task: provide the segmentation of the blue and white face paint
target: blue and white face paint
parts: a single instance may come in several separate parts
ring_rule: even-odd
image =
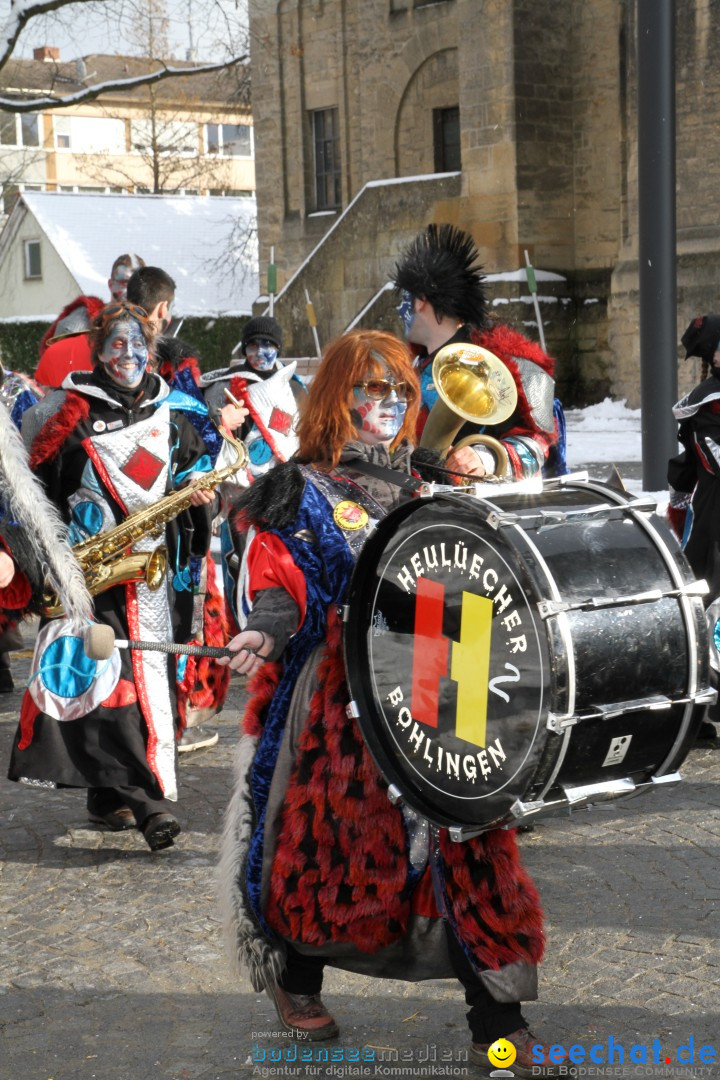
[[[110,327],[111,331],[104,344],[99,358],[109,376],[117,385],[131,390],[140,384],[148,365],[148,347],[139,322],[133,318],[124,318],[116,321]]]
[[[396,310],[403,324],[403,329],[406,340],[410,340],[411,329],[415,319],[414,298],[407,290],[402,290],[401,295],[401,301]]]
[[[273,370],[276,366],[278,355],[278,349],[272,342],[264,338],[257,338],[247,343],[246,350],[246,358],[250,366],[256,371],[261,372],[265,372]]]
[[[395,439],[403,425],[407,409],[406,390],[405,383],[397,387],[392,373],[386,366],[380,377],[373,372],[368,373],[364,383],[354,387],[353,396],[352,417],[357,430],[359,441],[367,445],[388,445]],[[384,392],[382,397],[378,397],[378,387],[383,387]]]

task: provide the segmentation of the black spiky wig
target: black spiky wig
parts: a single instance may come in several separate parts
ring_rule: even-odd
[[[396,265],[393,280],[397,290],[405,290],[414,297],[429,300],[437,315],[461,319],[466,323],[479,327],[486,325],[486,298],[483,286],[484,278],[481,267],[477,263],[479,256],[475,243],[469,234],[451,225],[431,224],[411,242]]]

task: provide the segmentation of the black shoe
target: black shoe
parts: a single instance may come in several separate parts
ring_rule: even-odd
[[[15,688],[11,672],[8,667],[0,667],[0,693],[9,693],[13,692]]]
[[[173,846],[174,839],[181,831],[181,827],[175,818],[170,813],[157,813],[151,815],[139,826],[151,850],[155,851],[164,849]]]
[[[97,824],[103,824],[112,831],[121,831],[130,829],[136,827],[136,820],[132,810],[128,807],[120,807],[113,811],[100,812],[88,811],[88,816],[90,821]]]

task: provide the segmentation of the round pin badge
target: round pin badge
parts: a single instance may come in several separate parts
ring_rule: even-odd
[[[93,424],[93,430],[97,433],[101,433],[105,431],[107,427],[106,422],[100,420],[96,420]]]
[[[368,512],[359,504],[350,500],[343,500],[336,505],[333,512],[333,518],[338,527],[346,531],[354,531],[362,529],[368,524],[369,518]]]

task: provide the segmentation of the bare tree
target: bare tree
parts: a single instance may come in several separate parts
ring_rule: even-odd
[[[134,90],[132,94],[107,93],[104,97],[103,116],[125,125],[128,154],[107,151],[83,155],[83,170],[93,180],[112,187],[139,187],[156,194],[192,190],[228,191],[243,185],[234,180],[234,153],[223,156],[224,146],[214,145],[211,130],[217,132],[218,126],[211,123],[204,126],[197,116],[198,104],[209,105],[215,102],[225,116],[229,110],[249,111],[250,93],[247,68],[234,70],[235,79],[213,73],[200,79],[179,79],[160,87],[153,85]],[[166,0],[138,0],[137,17],[133,22],[131,44],[142,57],[157,62],[170,51],[168,30],[169,20]],[[235,151],[245,157],[245,150],[236,149],[245,137],[247,157],[251,155],[250,123],[234,127]],[[128,105],[135,115],[127,119]],[[229,132],[232,126],[226,124],[222,130]]]
[[[258,241],[256,220],[249,226],[246,220],[228,217],[227,221],[232,224],[226,246],[218,255],[209,257],[203,261],[208,274],[218,280],[222,279],[230,283],[234,290],[239,290],[249,279],[257,266],[258,256]]]
[[[79,78],[76,86],[69,88],[67,79],[57,65],[55,80],[51,82],[48,92],[39,94],[11,93],[0,97],[0,107],[3,111],[20,113],[62,108],[95,99],[111,91],[130,91],[136,88],[153,86],[169,78],[180,76],[186,77],[231,69],[247,63],[249,58],[246,49],[240,53],[230,54],[222,61],[206,64],[192,63],[179,65],[155,58],[142,73],[128,77],[117,77],[91,82],[91,77]],[[128,6],[132,7],[133,16],[137,9],[126,0],[10,0],[10,12],[0,30],[0,83],[7,81],[2,71],[11,65],[14,52],[22,33],[32,22],[50,13],[57,14],[74,10],[78,17],[87,7],[103,8],[117,17]]]

